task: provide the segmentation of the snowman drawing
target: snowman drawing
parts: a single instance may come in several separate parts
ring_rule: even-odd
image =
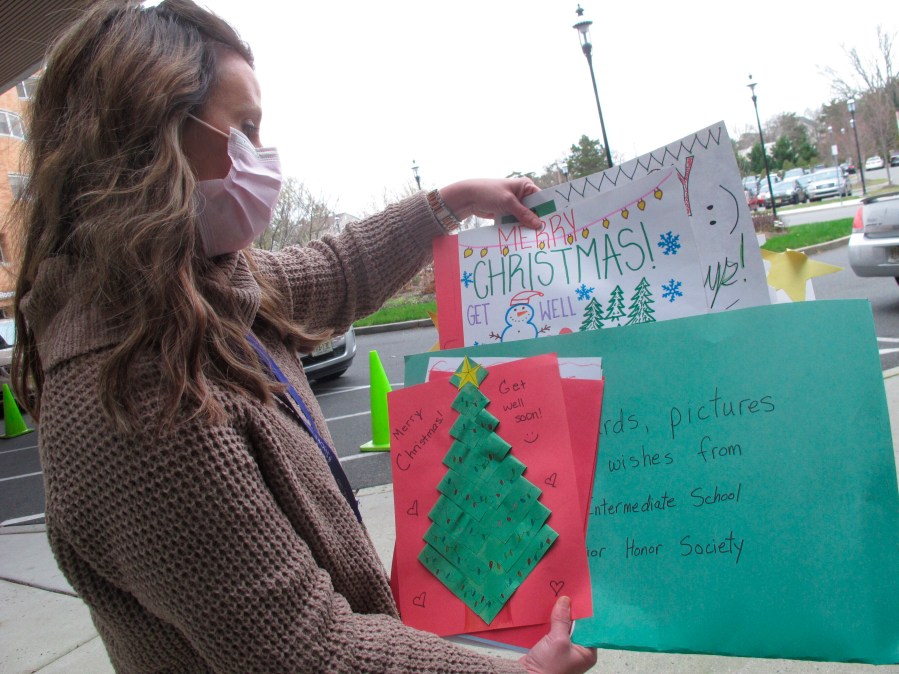
[[[504,342],[536,338],[540,333],[533,321],[535,314],[534,310],[529,303],[531,298],[538,296],[543,297],[543,292],[530,290],[519,292],[510,299],[510,306],[505,315],[506,326],[501,333],[500,341]]]

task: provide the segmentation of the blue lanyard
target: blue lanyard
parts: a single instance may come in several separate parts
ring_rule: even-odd
[[[351,507],[358,521],[362,523],[362,518],[354,495],[348,479],[340,464],[337,456],[321,435],[318,430],[313,417],[305,403],[272,358],[253,334],[248,332],[247,339],[271,373],[280,382],[286,385],[290,399],[282,395],[278,396],[292,412],[302,425],[313,438],[327,462],[329,468],[341,492]],[[295,404],[291,405],[290,398]]]

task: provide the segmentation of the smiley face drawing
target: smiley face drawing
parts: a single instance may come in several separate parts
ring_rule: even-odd
[[[535,432],[529,432],[525,434],[523,439],[526,444],[532,444],[536,442],[539,438],[539,434]]]
[[[506,326],[499,337],[501,342],[513,341],[536,338],[539,332],[537,327],[533,322],[535,313],[529,302],[532,297],[543,296],[543,292],[530,290],[517,293],[510,299],[510,306],[505,315]]]

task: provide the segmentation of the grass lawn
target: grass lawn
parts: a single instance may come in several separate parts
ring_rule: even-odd
[[[784,234],[768,234],[768,239],[761,248],[776,252],[781,252],[790,249],[797,249],[841,238],[850,235],[853,218],[845,218],[836,220],[794,226],[788,228]]]
[[[429,318],[427,311],[436,312],[436,300],[425,300],[415,297],[394,297],[387,301],[381,309],[373,314],[354,323],[354,327],[377,325]]]

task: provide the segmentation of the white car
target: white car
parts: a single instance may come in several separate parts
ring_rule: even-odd
[[[899,283],[899,193],[868,197],[864,199],[855,216],[848,246],[848,258],[851,266],[856,275],[863,277],[894,276]]]
[[[12,358],[12,353],[15,342],[15,320],[11,318],[0,319],[0,383],[9,383],[10,379],[10,369]]]
[[[864,166],[865,170],[871,170],[880,169],[884,168],[884,160],[879,156],[872,156],[867,158]]]

